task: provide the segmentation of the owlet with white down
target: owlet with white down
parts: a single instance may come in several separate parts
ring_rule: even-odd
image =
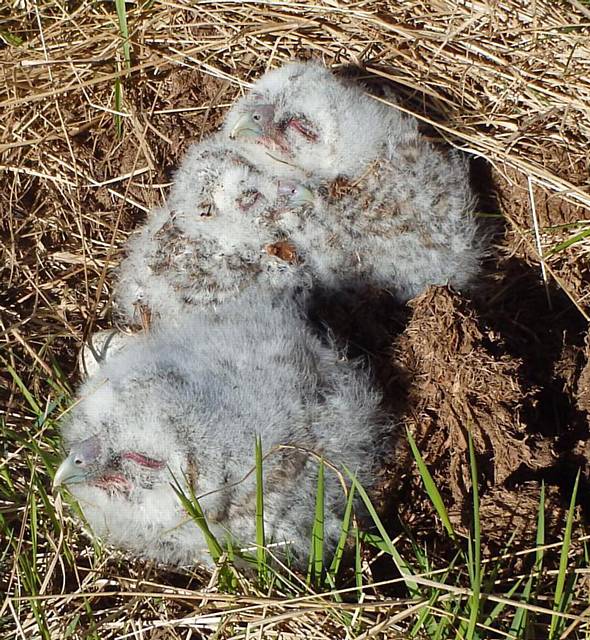
[[[257,170],[222,139],[215,137],[191,147],[177,172],[166,207],[152,212],[147,221],[134,235],[128,244],[127,255],[120,266],[115,295],[116,306],[120,316],[128,323],[138,323],[144,309],[154,318],[173,322],[184,310],[214,305],[236,296],[241,291],[255,285],[278,293],[305,287],[307,276],[294,251],[274,221],[282,208],[289,206],[288,200],[278,194],[278,180]]]
[[[282,302],[258,294],[244,295],[223,305],[217,313],[202,311],[187,314],[175,328],[161,326],[118,343],[79,389],[79,400],[61,424],[66,457],[55,474],[55,486],[66,484],[78,502],[94,534],[110,543],[144,557],[167,563],[212,563],[201,530],[184,509],[174,488],[198,498],[211,531],[221,543],[231,538],[234,549],[254,546],[256,538],[255,438],[260,437],[263,451],[265,533],[268,541],[279,545],[272,553],[291,558],[295,566],[305,567],[313,524],[319,460],[325,463],[324,528],[325,549],[332,553],[340,534],[350,470],[368,490],[375,482],[379,459],[387,452],[395,428],[380,412],[380,396],[367,372],[312,334],[297,305],[287,299]]]
[[[459,153],[434,147],[418,130],[415,120],[368,96],[359,85],[338,78],[316,62],[287,64],[262,76],[248,93],[229,110],[223,133],[245,157],[283,178],[278,191],[307,203],[307,211],[288,211],[278,220],[283,234],[288,237],[319,287],[334,290],[367,286],[388,289],[399,301],[407,301],[432,284],[450,284],[462,290],[475,286],[487,248],[486,237],[474,213],[476,200],[470,186],[468,162]]]

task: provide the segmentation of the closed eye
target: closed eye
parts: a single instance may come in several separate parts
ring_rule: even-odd
[[[165,466],[165,462],[149,457],[134,451],[130,451],[121,453],[121,459],[131,461],[143,467],[156,470],[161,469]]]
[[[259,199],[262,195],[257,191],[252,189],[244,192],[235,200],[240,210],[244,211],[248,211]]]
[[[312,142],[317,142],[318,136],[316,132],[312,126],[306,118],[302,116],[292,117],[287,123],[287,126],[293,129],[304,136],[308,140]]]

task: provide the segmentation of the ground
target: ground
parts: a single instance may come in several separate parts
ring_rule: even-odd
[[[168,618],[191,612],[189,591],[201,578],[118,561],[117,556],[92,556],[92,544],[81,536],[75,564],[63,568],[52,551],[62,542],[48,504],[54,504],[36,485],[49,489],[49,473],[58,459],[55,419],[78,382],[75,360],[83,341],[95,330],[112,326],[111,299],[113,281],[126,239],[150,209],[163,203],[174,169],[189,145],[219,127],[229,103],[266,67],[292,57],[318,57],[335,66],[361,63],[360,77],[372,87],[385,83],[399,95],[399,107],[418,116],[425,133],[439,144],[461,148],[472,157],[472,181],[479,196],[478,212],[488,223],[493,244],[479,289],[468,296],[437,286],[400,309],[376,293],[374,333],[367,334],[363,308],[319,311],[335,321],[341,340],[367,352],[400,427],[394,459],[385,461],[377,501],[392,536],[407,527],[444,567],[451,549],[443,540],[443,529],[405,439],[406,428],[412,435],[442,495],[457,533],[468,536],[473,526],[473,489],[469,463],[468,432],[473,439],[478,469],[483,549],[492,556],[512,541],[522,550],[535,546],[540,488],[545,485],[547,543],[562,540],[575,476],[582,469],[576,523],[579,538],[587,522],[589,476],[590,354],[586,330],[590,311],[588,109],[588,9],[581,3],[495,6],[475,3],[469,10],[444,2],[432,13],[414,2],[351,8],[319,3],[306,7],[202,4],[201,13],[182,7],[127,8],[132,48],[129,75],[115,12],[82,3],[69,14],[51,2],[37,9],[24,2],[0,23],[2,74],[0,141],[1,324],[5,445],[1,512],[7,543],[0,568],[0,585],[10,594],[59,594],[80,588],[98,570],[106,588],[148,590],[152,581],[171,589],[175,597],[163,608]],[[21,625],[42,637],[38,613],[7,598],[1,610],[7,629]],[[103,612],[115,611],[121,602],[140,619],[159,620],[158,604],[139,599],[133,605],[118,593],[99,599]],[[36,574],[15,549],[37,554],[37,544],[44,550]],[[47,626],[58,630],[60,606],[74,620],[66,603],[59,601]],[[515,559],[510,566],[515,575],[527,565]],[[36,508],[43,533],[30,523]],[[374,576],[392,573],[375,563]],[[582,608],[584,585],[573,599]],[[67,519],[67,536],[79,535]]]

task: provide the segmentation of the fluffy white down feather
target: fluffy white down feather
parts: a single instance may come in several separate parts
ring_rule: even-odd
[[[90,438],[96,440],[84,481],[69,485],[94,533],[114,545],[165,563],[211,563],[201,532],[183,510],[170,484],[175,477],[184,488],[191,481],[213,532],[223,541],[230,531],[236,544],[249,547],[255,540],[255,474],[243,479],[254,466],[254,436],[260,435],[265,455],[265,528],[268,539],[280,543],[286,542],[297,566],[304,566],[310,543],[318,466],[309,449],[340,468],[345,464],[368,488],[373,484],[377,458],[386,450],[394,429],[379,412],[380,395],[375,390],[367,373],[313,336],[292,302],[277,303],[263,296],[244,296],[223,306],[223,313],[190,313],[176,330],[162,328],[128,339],[128,344],[108,358],[79,390],[80,400],[61,426],[65,449],[73,452]],[[346,497],[335,473],[326,468],[325,538],[328,551],[335,548]]]
[[[337,291],[361,288],[369,286],[389,290],[399,301],[406,301],[421,293],[428,285],[449,284],[459,290],[469,290],[476,286],[488,245],[487,237],[474,214],[475,200],[467,179],[468,167],[463,157],[454,153],[444,153],[418,138],[413,146],[404,148],[399,155],[386,161],[378,161],[357,181],[336,181],[330,184],[308,183],[308,190],[314,194],[311,203],[302,211],[287,211],[280,218],[281,231],[287,236],[319,288]]]
[[[235,152],[235,148],[217,136],[191,147],[178,170],[166,207],[154,211],[129,240],[126,258],[121,262],[115,294],[117,311],[127,323],[139,323],[142,309],[147,308],[153,318],[160,318],[166,322],[173,321],[187,308],[213,305],[232,297],[245,288],[257,284],[279,292],[309,285],[307,273],[297,263],[296,259],[288,260],[272,247],[285,240],[273,218],[285,204],[277,194],[277,180],[255,169]]]

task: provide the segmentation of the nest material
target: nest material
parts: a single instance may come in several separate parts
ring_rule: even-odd
[[[488,487],[482,498],[482,515],[510,525],[506,483],[520,466],[553,465],[550,446],[531,431],[522,408],[533,407],[563,346],[562,323],[567,307],[588,320],[588,241],[584,234],[590,228],[589,162],[590,58],[589,9],[579,2],[403,2],[273,4],[250,2],[200,2],[196,7],[167,3],[126,5],[131,57],[127,63],[114,5],[82,2],[68,15],[61,4],[22,1],[15,4],[1,24],[0,151],[0,328],[2,356],[15,372],[4,379],[2,402],[7,415],[6,457],[15,491],[6,517],[19,538],[21,554],[30,547],[30,529],[19,520],[27,512],[32,469],[43,469],[30,446],[47,452],[51,427],[39,425],[28,396],[49,407],[62,385],[57,363],[66,376],[75,377],[75,356],[85,336],[110,324],[111,283],[127,237],[149,209],[162,203],[174,169],[189,144],[217,128],[228,105],[266,69],[293,58],[319,58],[343,73],[352,65],[369,89],[393,88],[398,108],[418,116],[427,135],[484,159],[473,174],[483,193],[480,206],[486,215],[506,216],[508,231],[498,242],[500,252],[530,264],[537,288],[541,282],[540,255],[549,288],[555,280],[570,298],[542,317],[555,326],[550,344],[538,339],[529,322],[538,311],[528,307],[531,277],[523,283],[507,272],[514,331],[522,332],[509,340],[520,350],[516,358],[461,299],[444,290],[432,290],[415,302],[409,327],[397,340],[395,352],[412,376],[405,387],[414,410],[406,415],[438,480],[461,511],[469,484],[465,464],[466,430],[470,424]],[[134,616],[174,620],[192,612],[174,574],[157,573],[165,598],[157,611],[140,596],[131,605],[98,595],[91,600],[95,618],[109,619],[109,638],[128,631]],[[38,536],[36,561],[55,573],[43,586],[44,593],[59,593],[62,584],[86,580],[86,549],[78,547],[76,578],[58,557],[62,542],[50,523]],[[334,616],[312,610],[309,615],[283,619],[280,628],[299,637],[335,637]],[[65,599],[46,609],[49,627],[59,636],[78,613]],[[92,570],[126,589],[143,589],[132,564],[127,570],[104,567]],[[29,604],[24,603],[9,624],[27,634],[36,628]],[[236,627],[269,615],[265,604],[259,610],[232,618]],[[529,505],[525,520],[530,524],[535,488],[524,484],[526,497],[514,506]],[[580,408],[588,411],[588,367],[577,396]],[[0,586],[14,585],[17,563],[0,572]],[[577,397],[554,381],[553,386],[574,404]],[[203,600],[203,612],[219,610],[213,600]],[[412,495],[407,501],[415,516],[421,508]],[[587,461],[587,442],[583,440],[576,452]]]

